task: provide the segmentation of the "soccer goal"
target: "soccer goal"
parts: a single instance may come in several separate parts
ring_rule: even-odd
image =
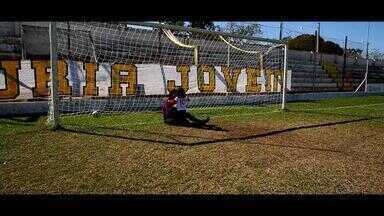
[[[274,106],[284,109],[285,103],[285,92],[287,64],[287,47],[279,41],[275,40],[237,35],[226,33],[146,22],[103,23],[97,22],[51,22],[50,27],[51,53],[51,89],[50,122],[57,125],[61,115],[74,115],[136,113],[159,111],[161,102],[170,91],[176,88],[183,88],[190,99],[189,109],[230,109],[241,106]]]

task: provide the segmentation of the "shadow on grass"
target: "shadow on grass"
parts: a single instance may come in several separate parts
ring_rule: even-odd
[[[241,137],[229,138],[212,140],[197,142],[196,142],[190,145],[200,145],[211,144],[221,142],[226,142],[241,141],[260,138],[272,136],[280,134],[299,130],[326,127],[338,125],[346,124],[371,120],[371,118],[362,118],[360,119],[349,120],[334,122],[326,123],[302,126],[298,126],[285,129],[277,130],[264,133],[260,134],[245,136]]]
[[[131,128],[118,127],[98,126],[93,126],[85,129],[90,130],[106,130],[134,132],[141,132],[146,134],[150,134],[164,136],[168,138],[179,137],[196,138],[200,138],[202,139],[207,137],[201,136],[197,136],[188,134],[188,135],[176,133],[165,133],[152,131],[143,129]],[[206,125],[205,127],[199,128],[198,129],[212,130],[215,131],[227,132],[228,130],[222,128],[214,125]],[[172,125],[175,127],[185,128],[189,128],[191,127],[183,126],[178,126]],[[78,125],[72,124],[74,125],[68,125],[76,127]]]
[[[200,126],[187,125],[179,124],[170,124],[171,126],[183,128],[191,128],[207,130],[219,131],[223,131],[227,132],[229,130],[227,130],[215,125],[209,124],[204,125]]]
[[[183,142],[177,139],[176,137],[180,137],[195,138],[203,139],[207,137],[189,135],[179,134],[173,134],[157,132],[145,130],[141,130],[129,128],[113,127],[99,126],[87,128],[76,127],[76,129],[62,126],[60,129],[64,131],[71,132],[77,132],[90,135],[96,135],[114,138],[126,139],[131,140],[138,141],[142,141],[156,143],[168,144],[181,145],[190,145],[189,143]],[[100,132],[96,132],[96,130],[111,130],[126,131],[131,133],[134,132],[140,132],[153,135],[161,136],[174,141],[165,141],[153,139],[143,138],[131,137],[119,135]],[[222,131],[227,131],[227,130],[212,124],[202,126],[198,127],[182,125],[172,125],[173,127],[186,128],[192,128],[205,130]],[[76,125],[71,125],[74,126]]]
[[[43,114],[32,114],[25,116],[27,115],[11,116],[4,116],[0,117],[0,120],[11,120],[17,122],[27,122],[25,123],[33,122],[37,122]]]
[[[4,119],[0,119],[0,125],[2,124],[13,125],[28,126],[33,126],[36,124],[30,123],[26,123],[16,122],[8,121],[4,121]]]
[[[294,100],[296,101],[292,101],[288,102],[288,104],[303,103],[315,104],[320,102],[320,100]]]
[[[60,129],[62,131],[88,135],[99,136],[107,137],[121,139],[135,141],[141,141],[153,143],[167,144],[180,145],[189,145],[186,143],[182,142],[178,140],[172,139],[175,141],[165,141],[153,139],[145,138],[140,138],[125,136],[115,134],[111,134],[93,131],[91,130],[82,130],[78,128],[74,129],[62,126]]]
[[[213,144],[228,142],[240,141],[244,141],[247,143],[257,144],[257,143],[248,141],[254,139],[268,137],[291,132],[299,130],[317,128],[334,126],[339,125],[347,124],[371,120],[374,118],[361,118],[359,119],[347,120],[327,123],[299,126],[278,130],[253,135],[238,137],[215,139],[203,141],[199,141],[190,143],[183,142],[179,140],[177,140],[172,136],[179,136],[177,135],[172,135],[170,138],[174,141],[165,141],[146,138],[139,138],[119,135],[102,133],[89,130],[90,131],[86,131],[77,129],[63,128],[61,130],[69,132],[76,133],[99,136],[122,139],[126,140],[139,141],[154,143],[166,144],[184,146],[195,146]],[[266,145],[282,147],[289,148],[303,149],[319,151],[339,153],[343,153],[336,150],[300,146],[288,145],[264,144],[259,144],[260,145]],[[186,134],[185,137],[189,137]],[[161,135],[166,135],[165,133]]]
[[[33,115],[29,116],[20,116],[4,117],[0,117],[0,124],[17,125],[28,126],[32,126],[36,125],[35,123],[39,120],[42,115]]]
[[[342,117],[365,118],[369,119],[367,120],[384,119],[384,116],[370,115],[359,115],[353,114],[337,113],[331,110],[327,111],[323,110],[287,110],[288,112],[295,113],[311,114],[316,115],[336,116]]]

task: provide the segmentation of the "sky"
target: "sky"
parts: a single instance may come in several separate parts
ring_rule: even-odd
[[[348,36],[348,48],[359,48],[365,51],[368,31],[368,25],[370,26],[369,35],[369,49],[374,48],[378,49],[382,52],[384,52],[384,22],[320,22],[320,36],[326,40],[330,40],[339,44],[344,47],[345,36]],[[314,34],[314,32],[317,28],[319,22],[283,22],[283,37],[288,36],[296,36],[305,33],[309,33]],[[258,22],[261,26],[262,33],[261,37],[272,38],[279,39],[280,22]],[[216,24],[222,25],[222,23],[218,23]]]

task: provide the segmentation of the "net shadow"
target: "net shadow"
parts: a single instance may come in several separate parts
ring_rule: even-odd
[[[185,143],[172,137],[172,140],[174,141],[165,141],[157,139],[143,138],[134,137],[130,136],[126,136],[115,134],[111,134],[103,132],[90,131],[86,130],[82,130],[78,128],[74,129],[74,128],[65,127],[61,127],[60,130],[62,131],[74,133],[90,135],[94,136],[98,136],[112,138],[127,140],[134,141],[139,141],[152,143],[161,144],[183,145],[187,145],[187,143]]]
[[[77,132],[89,135],[95,135],[108,137],[115,138],[126,139],[130,139],[134,141],[141,141],[157,143],[168,144],[172,144],[189,145],[189,142],[184,142],[176,138],[206,139],[207,137],[188,134],[157,132],[157,131],[141,129],[129,128],[116,127],[110,126],[97,126],[85,127],[74,125],[67,125],[60,127],[60,130],[71,132]],[[229,131],[213,124],[210,124],[199,127],[190,126],[182,125],[171,125],[171,127],[178,128],[191,128],[203,130],[208,131],[214,131],[225,132]],[[141,138],[138,137],[139,133],[143,134],[143,136],[153,135],[159,138],[164,138],[172,141],[165,141],[157,139]],[[118,131],[126,135],[112,134],[106,131]],[[135,134],[133,136],[129,136],[125,134]]]
[[[38,122],[38,121],[42,115],[31,115],[29,116],[10,116],[0,117],[0,124],[17,125],[31,126],[35,125],[34,123]]]
[[[333,126],[346,124],[358,122],[366,121],[374,119],[375,118],[363,118],[359,119],[349,120],[318,124],[299,126],[293,127],[280,130],[276,130],[260,134],[246,136],[231,138],[218,139],[206,141],[196,142],[190,145],[202,145],[218,143],[227,142],[242,141],[266,137],[273,136],[280,134],[291,132],[299,130],[317,128]]]
[[[265,145],[285,148],[304,149],[308,150],[317,151],[336,153],[345,154],[344,152],[338,150],[332,149],[300,146],[288,144],[284,145],[272,144],[264,144],[255,142],[255,139],[270,137],[276,136],[282,134],[301,130],[334,126],[354,123],[368,121],[377,118],[360,118],[358,119],[348,120],[308,125],[292,127],[284,129],[271,131],[259,134],[255,134],[246,136],[234,137],[228,138],[212,139],[203,141],[189,142],[184,142],[180,140],[174,138],[174,134],[158,133],[158,135],[162,135],[171,140],[166,141],[157,139],[145,138],[141,138],[130,136],[126,136],[93,131],[86,131],[77,129],[63,128],[61,129],[68,132],[85,134],[90,135],[107,137],[120,139],[134,141],[139,141],[152,143],[159,144],[165,144],[179,146],[186,146],[190,147],[214,144],[220,144],[240,141],[246,144]],[[184,135],[184,137],[188,137],[188,135]],[[151,133],[156,134],[156,131]]]
[[[334,112],[334,110],[327,111],[321,110],[287,110],[288,112],[297,113],[308,114],[317,115],[334,116],[343,117],[362,118],[366,118],[371,120],[380,119],[384,119],[384,115],[377,115],[373,114],[367,115],[349,114],[341,113]]]
[[[96,126],[91,128],[92,129],[111,130],[122,131],[141,132],[149,134],[160,135],[175,136],[191,138],[205,138],[207,137],[200,136],[196,136],[188,134],[189,135],[180,134],[166,133],[156,132],[148,130],[143,129],[131,128],[117,127],[109,126],[111,127],[105,126]],[[224,129],[221,127],[214,125],[206,125],[206,126],[202,128],[198,128],[196,129],[210,130],[215,131],[228,132],[228,130]],[[191,127],[185,126],[175,126],[174,127],[185,128],[189,128]],[[89,130],[89,128],[86,129]]]

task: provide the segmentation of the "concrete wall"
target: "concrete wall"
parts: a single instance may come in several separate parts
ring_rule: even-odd
[[[0,22],[0,38],[17,38],[21,36],[21,23],[19,22]],[[19,47],[21,47],[19,43],[0,43],[0,54],[1,52],[4,56],[5,53],[13,53],[18,52],[22,49]],[[13,58],[13,55],[9,55],[12,56]]]
[[[37,101],[33,102],[14,102],[0,103],[0,117],[15,116],[21,115],[22,116],[34,115],[37,114],[42,115],[46,115],[48,112],[48,102],[46,101]]]
[[[26,54],[26,58],[38,58],[42,56],[46,57],[48,58],[50,54],[49,45],[50,45],[49,40],[49,31],[48,27],[43,26],[39,25],[23,25],[23,41]]]
[[[20,36],[21,23],[19,22],[0,22],[0,36]]]
[[[212,67],[209,71],[204,72],[200,67],[192,66],[188,66],[185,70],[187,76],[181,76],[176,66],[168,65],[161,66],[157,64],[137,64],[129,66],[130,69],[121,69],[118,75],[127,76],[125,81],[121,81],[122,89],[122,96],[129,94],[136,94],[140,91],[136,89],[127,88],[125,85],[133,86],[140,85],[144,91],[145,95],[152,95],[167,94],[167,85],[168,81],[173,80],[176,86],[180,86],[184,81],[188,86],[186,90],[190,94],[204,92],[203,88],[207,91],[217,93],[228,93],[227,82],[228,78],[223,67],[219,66]],[[115,64],[101,64],[86,68],[87,63],[71,61],[67,63],[59,60],[58,73],[65,76],[58,76],[59,84],[59,88],[62,96],[90,96],[107,97],[111,96],[110,88],[116,84],[114,72]],[[18,60],[8,61],[8,68],[14,68],[7,71],[1,70],[0,75],[0,104],[2,100],[24,100],[37,99],[43,97],[47,97],[49,91],[47,88],[48,79],[46,75],[48,71],[49,60],[40,61]],[[248,80],[254,79],[260,87],[261,92],[271,91],[272,92],[280,91],[281,87],[282,72],[273,74],[265,74],[249,79],[246,70],[248,69],[244,68],[239,71],[237,78],[233,84],[236,91],[242,93],[247,92],[252,92],[252,90],[247,90],[246,86],[250,84]],[[84,86],[90,87],[95,86],[94,93],[84,92]],[[200,74],[204,74],[204,79],[199,79]],[[288,81],[291,76],[289,71],[287,78]],[[290,87],[290,82],[288,82],[288,90]],[[18,73],[15,72],[18,66]],[[272,87],[269,91],[268,86]],[[95,66],[95,70],[91,69]]]

